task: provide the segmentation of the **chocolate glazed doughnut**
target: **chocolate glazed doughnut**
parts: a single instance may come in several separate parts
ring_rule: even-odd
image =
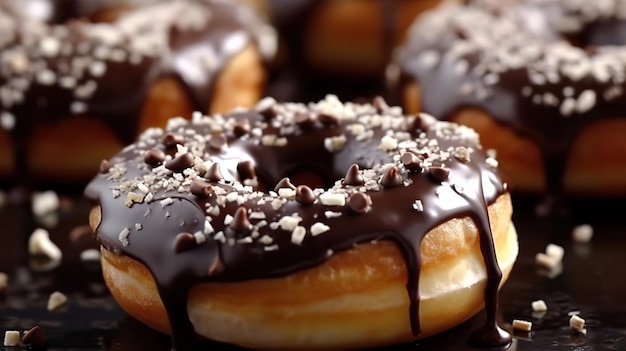
[[[567,196],[615,197],[626,195],[626,163],[620,161],[626,156],[624,107],[626,103],[623,93],[626,82],[623,28],[626,15],[620,1],[589,2],[541,0],[537,1],[475,1],[469,6],[450,5],[442,6],[424,15],[415,22],[390,71],[397,73],[398,94],[409,111],[424,111],[445,119],[469,125],[480,133],[484,147],[497,149],[504,170],[517,192],[548,194],[538,209],[540,213],[558,214],[566,210],[563,205]]]
[[[210,339],[258,349],[350,349],[406,342],[444,330],[464,321],[485,305],[487,316],[486,326],[476,332],[474,340],[481,345],[503,345],[511,338],[496,325],[497,290],[510,271],[517,254],[517,238],[511,219],[510,199],[492,158],[484,155],[474,130],[425,115],[405,116],[399,107],[390,107],[380,98],[372,105],[344,104],[332,95],[323,100],[314,104],[277,103],[269,97],[259,102],[254,109],[207,117],[197,113],[191,122],[173,118],[165,129],[151,129],[117,155],[102,164],[101,173],[86,187],[85,195],[96,203],[89,220],[103,251],[103,272],[110,290],[127,312],[158,330],[172,333],[174,350],[192,350],[196,333]],[[288,177],[307,171],[316,172],[326,186],[322,189],[292,183]],[[254,190],[271,184],[269,193]]]
[[[238,106],[249,106],[258,101],[265,81],[264,59],[273,54],[274,32],[249,8],[235,2],[206,0],[148,1],[62,1],[8,0],[0,2],[0,118],[2,129],[1,139],[5,152],[0,156],[1,174],[37,178],[43,182],[66,182],[90,179],[103,157],[107,157],[134,140],[140,131],[150,126],[164,126],[167,118],[178,115],[190,117],[192,111],[223,112]]]
[[[251,3],[265,13],[278,30],[281,40],[280,70],[278,74],[285,74],[285,66],[308,85],[302,88],[311,90],[311,85],[319,84],[323,87],[325,82],[334,81],[351,84],[346,94],[354,94],[355,87],[361,89],[359,97],[380,91],[384,75],[384,71],[394,47],[402,42],[406,30],[419,13],[438,4],[441,0],[347,0],[337,1],[315,0],[292,0],[287,2],[279,0],[244,0]],[[290,99],[296,98],[305,100],[317,92],[304,91],[305,97],[289,96]],[[360,85],[354,82],[363,82],[368,84]],[[364,89],[371,90],[364,93]],[[279,91],[280,96],[285,93]],[[327,90],[320,93],[327,94]],[[318,95],[317,99],[325,95]]]

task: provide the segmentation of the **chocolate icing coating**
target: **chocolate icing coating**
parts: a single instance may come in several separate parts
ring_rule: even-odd
[[[217,75],[228,60],[249,45],[257,45],[263,54],[270,54],[271,48],[266,48],[267,38],[272,38],[272,31],[247,7],[235,2],[199,0],[160,1],[156,0],[115,2],[83,0],[59,1],[9,0],[0,3],[0,111],[4,128],[10,131],[16,146],[17,173],[26,174],[25,156],[34,126],[54,123],[64,118],[82,116],[98,119],[110,128],[125,143],[130,143],[137,136],[140,114],[148,90],[157,79],[172,76],[183,84],[197,110],[207,111]],[[111,23],[90,23],[87,17],[100,9],[113,6],[132,5],[138,6]]]
[[[601,119],[623,118],[626,101],[623,95],[626,84],[626,52],[624,36],[619,30],[626,22],[626,13],[618,1],[599,2],[540,0],[507,1],[477,0],[468,5],[444,5],[417,19],[393,63],[400,69],[399,86],[415,81],[422,87],[421,106],[423,111],[448,120],[461,108],[477,108],[486,112],[498,122],[535,141],[541,151],[549,194],[544,203],[552,207],[564,204],[563,179],[571,146],[582,129]]]
[[[408,273],[407,291],[411,304],[407,316],[415,336],[419,336],[418,291],[421,240],[430,229],[454,217],[469,216],[476,223],[488,276],[486,291],[487,335],[499,335],[496,322],[497,292],[500,276],[486,207],[506,190],[496,169],[487,164],[476,133],[469,128],[423,116],[433,123],[427,132],[405,132],[407,118],[397,106],[380,115],[372,105],[343,104],[333,95],[324,100],[307,105],[290,103],[274,104],[277,114],[270,122],[255,110],[234,112],[228,115],[196,118],[191,122],[180,119],[171,120],[166,130],[152,129],[143,133],[139,139],[110,160],[109,173],[97,175],[85,190],[85,196],[101,204],[102,220],[97,230],[97,239],[108,250],[134,258],[146,265],[153,275],[170,320],[175,350],[187,350],[193,348],[193,328],[187,316],[187,293],[192,286],[204,282],[225,282],[282,276],[323,263],[331,253],[349,249],[356,244],[382,239],[396,241],[405,259]],[[303,170],[315,170],[328,187],[311,190],[301,186],[296,190],[286,182],[275,192],[264,193],[253,189],[258,179],[238,180],[237,166],[242,159],[257,164],[256,173],[261,183],[270,185]],[[175,131],[185,136],[185,144],[168,152],[168,159],[191,152],[194,156],[194,165],[176,174],[163,166],[154,167],[144,162],[144,154],[161,145],[162,134]],[[318,123],[311,129],[300,129],[294,116],[302,112],[331,113],[338,119],[338,125],[328,126]],[[183,232],[206,237],[201,244],[178,254],[172,249],[178,235]],[[354,162],[359,165],[364,182],[361,186],[343,186],[341,179]],[[400,156],[407,152],[421,155],[424,172],[406,171]],[[226,135],[227,145],[218,152],[207,145],[211,134],[218,129]],[[432,182],[427,169],[444,166],[450,169],[448,178],[440,183]],[[243,118],[251,122],[251,134],[245,138],[236,136],[235,127]],[[400,183],[390,189],[382,185],[381,180],[392,168]],[[145,194],[144,200],[127,207],[124,199],[138,192]],[[469,150],[472,159],[461,161],[453,156],[459,148]],[[198,182],[210,183],[212,192],[204,192]],[[510,338],[491,338],[490,343],[506,343]],[[211,175],[218,166],[223,170],[223,178]],[[123,241],[118,235],[127,229],[131,232]],[[258,105],[266,106],[273,99],[267,98]],[[423,205],[419,210],[414,205],[418,199]],[[135,223],[141,223],[141,230],[135,230]]]

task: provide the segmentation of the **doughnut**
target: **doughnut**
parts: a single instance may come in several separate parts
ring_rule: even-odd
[[[291,1],[287,4],[280,0],[247,0],[267,15],[279,32],[283,49],[284,65],[290,65],[301,74],[310,79],[381,80],[392,49],[402,41],[405,32],[417,14],[438,4],[441,0],[345,0],[339,1],[317,0],[307,0]]]
[[[344,103],[331,94],[317,103],[278,103],[272,98],[264,98],[251,109],[239,109],[223,116],[195,114],[191,120],[171,119],[165,129],[149,128],[135,142],[101,164],[101,172],[86,186],[85,195],[94,202],[89,222],[101,247],[104,279],[115,299],[131,316],[160,331],[171,334],[175,350],[194,349],[195,333],[205,339],[257,349],[280,350],[321,350],[354,349],[407,342],[441,332],[464,321],[484,307],[487,312],[486,325],[474,332],[473,343],[490,346],[507,344],[511,337],[496,325],[497,291],[510,273],[518,251],[509,193],[497,170],[497,161],[483,153],[478,136],[472,129],[424,114],[404,116],[400,107],[389,107],[381,97],[368,104]]]
[[[108,157],[136,138],[140,131],[150,126],[164,126],[170,116],[189,116],[197,109],[206,113],[225,112],[237,106],[252,106],[261,96],[266,76],[265,62],[272,54],[275,39],[273,30],[250,8],[241,4],[215,0],[142,1],[90,1],[11,0],[0,3],[0,143],[0,177],[42,184],[82,182],[82,187],[97,172],[100,160]]]
[[[426,13],[415,21],[404,43],[390,65],[388,78],[403,106],[410,112],[423,111],[441,118],[470,126],[478,132],[485,148],[496,150],[503,170],[515,193],[544,196],[543,211],[559,211],[566,198],[617,197],[626,195],[626,163],[619,161],[626,157],[626,121],[623,109],[626,99],[623,93],[626,82],[626,42],[619,31],[625,25],[626,13],[619,1],[597,2],[531,0],[525,1],[475,1],[469,5],[445,4]]]

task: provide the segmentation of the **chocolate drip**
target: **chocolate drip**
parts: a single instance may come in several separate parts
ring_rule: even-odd
[[[71,117],[93,118],[107,126],[125,144],[131,143],[138,133],[139,121],[148,91],[158,79],[172,77],[181,82],[190,93],[196,110],[208,111],[215,78],[227,61],[247,46],[257,43],[263,24],[248,8],[236,3],[207,0],[190,0],[186,2],[157,1],[144,7],[131,10],[113,23],[91,24],[84,18],[100,10],[111,7],[110,2],[85,0],[53,1],[10,0],[0,4],[0,22],[7,22],[4,16],[10,17],[17,22],[3,26],[7,38],[14,39],[0,41],[0,50],[4,64],[0,76],[0,88],[12,95],[11,99],[0,99],[0,115],[15,121],[10,131],[15,148],[16,172],[19,176],[28,175],[26,158],[35,126],[49,125]],[[197,52],[211,53],[212,61],[202,60],[195,56]],[[48,7],[47,17],[36,17],[42,14],[33,9],[38,6]],[[181,20],[178,13],[198,13]],[[133,0],[119,5],[136,5]],[[80,22],[71,18],[81,18]]]
[[[357,117],[346,118],[337,110],[338,124],[333,128],[319,127],[285,134],[287,146],[271,147],[259,144],[260,137],[238,138],[227,130],[229,148],[212,157],[211,175],[220,163],[229,174],[237,174],[235,155],[253,159],[255,164],[262,165],[257,171],[267,184],[279,184],[278,188],[295,189],[295,197],[286,192],[276,195],[266,194],[262,196],[235,183],[216,177],[211,178],[212,196],[203,196],[198,177],[189,171],[182,190],[177,186],[167,189],[151,187],[155,198],[150,202],[135,203],[130,209],[124,205],[124,196],[112,197],[111,190],[137,182],[144,182],[144,175],[152,174],[150,166],[141,167],[141,152],[128,149],[115,157],[114,167],[127,169],[123,177],[99,175],[86,188],[86,196],[101,203],[103,217],[97,232],[99,242],[109,250],[127,255],[145,264],[154,276],[171,324],[175,350],[192,350],[193,329],[186,313],[187,294],[193,285],[205,282],[227,282],[278,277],[321,264],[329,258],[328,253],[350,249],[357,244],[383,239],[396,242],[407,264],[407,293],[410,303],[407,319],[415,337],[419,336],[419,297],[420,251],[422,239],[434,227],[452,218],[468,216],[476,222],[489,280],[485,293],[488,323],[485,330],[496,331],[497,289],[501,276],[494,250],[486,206],[506,191],[499,176],[486,162],[486,158],[473,136],[452,124],[437,122],[422,136],[414,135],[413,142],[428,149],[424,160],[435,167],[446,166],[449,170],[449,182],[433,182],[427,172],[408,172],[401,166],[400,156],[408,150],[399,149],[381,153],[376,141],[388,134],[379,126],[371,126],[373,139],[361,140],[348,131],[355,121],[367,125],[369,116],[377,111],[371,104],[352,111]],[[295,169],[319,168],[329,188],[316,195],[309,187],[295,187],[284,177]],[[357,155],[380,161],[363,171],[364,185],[346,187],[337,181],[354,162]],[[305,229],[305,239],[296,244],[283,228],[271,229],[271,225],[259,226],[260,218],[278,220],[296,213],[300,227]],[[253,127],[263,128],[263,135],[274,135],[288,125],[268,125],[263,117],[254,111],[224,116],[229,122],[222,125],[233,126],[237,120],[248,119]],[[177,254],[172,249],[180,232],[208,235],[207,239],[194,248]],[[462,162],[447,153],[435,152],[463,146],[475,149],[471,159]],[[179,127],[190,131],[184,135],[210,136],[211,125],[190,123]],[[346,144],[331,153],[324,140],[338,135],[346,136]],[[142,231],[130,230],[125,246],[119,239],[120,230],[131,228],[134,223],[142,223]],[[292,114],[287,105],[277,105],[278,121],[285,121],[285,115]],[[141,149],[153,136],[146,133],[135,146]],[[389,115],[394,125],[401,125],[406,117]],[[313,234],[314,228],[322,219],[326,228]],[[457,193],[450,184],[461,184],[465,190]],[[390,186],[378,183],[385,176],[391,181]],[[177,179],[172,175],[158,176],[173,182]],[[419,199],[423,207],[420,211],[413,205]],[[257,238],[271,237],[271,244]],[[339,215],[327,217],[329,211]]]
[[[421,110],[445,120],[452,118],[460,109],[477,108],[522,136],[532,139],[540,149],[548,194],[538,209],[543,214],[567,213],[567,199],[564,187],[564,177],[572,145],[583,129],[600,120],[624,116],[624,90],[626,82],[620,74],[626,65],[623,59],[624,48],[597,46],[624,44],[624,35],[616,29],[625,27],[626,17],[616,13],[607,18],[598,11],[587,11],[565,3],[526,3],[522,6],[503,7],[497,2],[484,2],[490,4],[442,7],[419,21],[395,61],[401,69],[399,88],[409,83],[421,84]],[[564,33],[558,31],[573,26],[580,29]],[[493,41],[491,46],[485,44],[482,39]],[[600,62],[611,62],[611,66],[603,66]],[[600,6],[589,2],[590,7]],[[564,39],[570,40],[569,45],[564,43]]]

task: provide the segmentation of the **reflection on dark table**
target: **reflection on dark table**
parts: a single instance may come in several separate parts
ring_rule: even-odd
[[[503,326],[515,319],[533,321],[533,331],[529,333],[515,333],[515,342],[508,350],[626,350],[626,285],[621,261],[626,250],[626,220],[620,210],[624,208],[624,201],[591,202],[575,204],[573,219],[556,221],[539,218],[533,215],[532,206],[533,200],[516,198],[514,220],[518,230],[520,245],[520,255],[509,280],[502,291],[500,300],[501,322]],[[103,282],[98,263],[82,262],[79,255],[82,250],[98,247],[88,235],[71,239],[69,234],[75,226],[87,224],[89,205],[81,199],[71,197],[64,199],[58,213],[58,224],[49,230],[52,239],[62,249],[64,256],[60,266],[49,271],[40,272],[34,269],[36,263],[27,253],[28,236],[36,228],[42,226],[25,205],[10,205],[0,208],[0,221],[3,225],[0,234],[0,271],[9,274],[9,289],[0,299],[0,331],[28,329],[38,324],[49,337],[49,350],[169,350],[169,338],[126,316],[109,294]],[[477,326],[481,325],[482,313],[453,330],[413,344],[395,346],[393,350],[471,350],[467,342],[469,333]],[[547,243],[556,243],[566,248],[562,272],[554,278],[545,277],[534,262],[535,253],[543,252]],[[589,244],[574,243],[571,239],[572,226],[589,222],[594,229],[594,237]],[[57,289],[69,296],[69,303],[59,311],[50,312],[45,309],[49,294]],[[568,325],[570,311],[578,311],[587,322],[588,332],[586,336],[575,334]],[[543,315],[533,314],[530,303],[538,299],[546,300],[548,311]],[[237,349],[220,345],[219,349]],[[598,214],[600,207],[604,213]]]

